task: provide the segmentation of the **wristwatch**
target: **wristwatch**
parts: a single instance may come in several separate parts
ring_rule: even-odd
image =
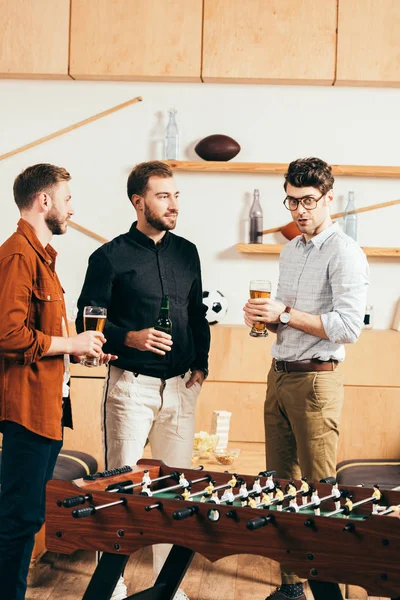
[[[199,371],[203,372],[204,378],[204,380],[207,379],[209,373],[207,368],[203,367],[199,368],[195,367],[191,367],[191,371],[199,370]]]
[[[289,323],[291,318],[290,312],[292,307],[286,306],[285,310],[279,315],[280,322],[285,325]]]

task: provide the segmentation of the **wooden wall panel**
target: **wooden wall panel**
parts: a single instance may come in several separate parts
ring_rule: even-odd
[[[72,0],[70,72],[71,76],[77,79],[185,81],[200,81],[202,20],[202,0],[122,0]]]
[[[400,388],[368,387],[361,387],[345,386],[345,399],[341,421],[338,457],[338,462],[358,458],[387,458],[400,459]]]
[[[335,67],[337,9],[336,0],[269,0],[265,2],[256,0],[229,0],[204,0],[203,64],[202,79],[206,82],[286,83],[297,84],[332,85],[334,80]]]
[[[0,5],[0,77],[25,78],[41,78],[68,79],[68,68],[70,0],[1,0]]]
[[[211,328],[212,342],[210,358],[210,381],[265,382],[271,363],[270,349],[276,337],[273,333],[266,338],[253,338],[248,335],[248,328],[240,325],[216,325]],[[400,333],[392,330],[364,330],[356,344],[346,346],[346,359],[341,367],[344,376],[345,384],[363,386],[400,386],[400,369],[398,368],[400,352]]]
[[[400,86],[400,2],[396,0],[339,0],[338,29],[337,73],[335,85],[386,86]]]
[[[230,441],[264,442],[263,410],[266,388],[266,383],[206,382],[198,399],[196,413],[196,431],[204,430],[209,431],[211,426],[212,412],[216,410],[224,410],[232,412],[230,427]]]
[[[71,380],[71,398],[73,409],[74,430],[66,428],[64,431],[64,449],[77,450],[87,452],[95,457],[98,462],[100,471],[104,467],[104,463],[102,446],[101,423],[101,403],[104,379],[91,377],[89,378],[77,378],[73,377]]]
[[[400,388],[361,387],[345,386],[345,397],[340,430],[338,461],[359,458],[400,458]],[[196,416],[196,431],[203,430],[209,431],[213,410],[226,410],[232,412],[230,434],[230,443],[251,442],[264,442],[263,407],[267,385],[263,384],[206,382],[198,401]]]

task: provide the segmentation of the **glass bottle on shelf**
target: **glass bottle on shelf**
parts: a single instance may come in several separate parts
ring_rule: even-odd
[[[250,219],[250,236],[249,243],[262,243],[263,239],[263,213],[260,202],[260,197],[259,190],[255,188],[253,196],[253,202],[250,211],[249,215]]]
[[[179,136],[178,129],[176,121],[175,116],[177,112],[176,109],[169,109],[169,119],[166,130],[165,141],[165,160],[178,160],[179,154]]]
[[[354,191],[349,191],[348,196],[348,202],[345,210],[344,219],[344,232],[350,237],[355,240],[357,240],[357,215],[354,211],[355,211],[355,202]]]

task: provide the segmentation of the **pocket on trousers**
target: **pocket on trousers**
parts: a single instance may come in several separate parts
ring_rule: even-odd
[[[340,401],[342,392],[342,388],[341,377],[335,372],[329,372],[322,371],[315,374],[313,381],[313,391],[318,408],[323,409]]]
[[[180,437],[184,438],[191,433],[195,416],[196,402],[202,386],[197,382],[190,388],[186,388],[186,384],[190,377],[190,373],[189,371],[181,381],[179,392],[179,412],[177,422],[177,432]]]

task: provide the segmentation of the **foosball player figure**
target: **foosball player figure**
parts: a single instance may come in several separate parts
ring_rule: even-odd
[[[237,484],[237,473],[233,474],[231,479],[228,482],[232,488],[235,488]]]
[[[223,502],[229,505],[232,505],[234,501],[234,498],[233,489],[232,485],[229,485],[229,487],[225,489],[225,490],[221,498],[221,502]]]
[[[142,486],[141,491],[139,495],[152,496],[152,492],[147,483],[144,483]]]
[[[181,494],[184,500],[188,501],[189,500],[191,495],[190,492],[191,487],[186,486]]]
[[[213,490],[211,497],[208,501],[216,504],[220,504],[220,500],[218,496],[218,492],[217,490]]]
[[[285,488],[285,490],[286,494],[290,494],[291,497],[295,497],[297,493],[297,490],[294,484],[294,482],[291,478]]]
[[[249,496],[247,499],[247,506],[250,508],[257,508],[257,503],[255,499],[255,498]]]
[[[205,487],[205,492],[206,492],[211,495],[214,489],[214,486],[215,480],[211,480],[206,488]]]
[[[337,483],[334,483],[332,487],[332,495],[334,496],[335,508],[336,510],[340,509],[340,503],[341,493],[339,489],[339,487]]]
[[[346,497],[345,505],[347,508],[348,510],[346,515],[345,513],[345,518],[349,518],[349,514],[352,512],[353,508],[352,496],[350,495],[348,495],[347,499]]]
[[[209,493],[205,491],[203,495],[201,497],[200,502],[203,503],[208,502],[208,501],[211,497],[211,493]]]
[[[245,507],[247,504],[248,492],[246,484],[247,483],[243,481],[240,486],[239,493],[242,507]]]
[[[277,502],[277,509],[278,511],[282,511],[282,507],[284,499],[284,494],[279,483],[275,483],[275,501],[276,499],[280,500]]]
[[[261,504],[263,504],[265,509],[266,508],[269,507],[271,502],[271,499],[268,493],[264,491],[262,493],[261,500]]]
[[[372,513],[377,515],[378,511],[378,508],[379,502],[381,499],[382,495],[380,491],[379,484],[378,486],[377,484],[373,486],[373,490],[372,497],[374,498],[373,503]]]
[[[147,469],[145,469],[143,475],[142,481],[142,485],[147,484],[147,486],[150,486],[152,481],[149,474],[149,470]]]
[[[301,479],[302,483],[300,487],[302,498],[302,503],[303,505],[307,504],[307,497],[309,496],[310,488],[309,484],[307,483],[307,479],[306,477],[302,477]]]
[[[297,503],[296,501],[296,497],[291,497],[290,501],[289,502],[289,509],[293,512],[299,512],[299,508]]]
[[[320,516],[320,500],[317,489],[313,489],[312,492],[311,498],[311,502],[315,505],[313,507],[314,509],[314,513],[316,516]]]
[[[266,487],[270,496],[270,499],[274,499],[273,498],[275,487],[275,485],[273,481],[273,475],[268,475],[266,481]]]
[[[260,477],[256,476],[254,479],[253,487],[252,488],[252,492],[254,492],[255,499],[256,499],[258,503],[260,500],[262,490],[260,482]]]
[[[179,485],[183,486],[184,487],[189,487],[189,482],[185,477],[185,475],[182,471],[179,475]]]

